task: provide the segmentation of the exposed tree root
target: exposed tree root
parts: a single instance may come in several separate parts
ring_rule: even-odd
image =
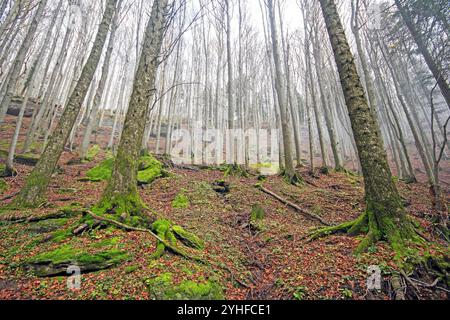
[[[423,239],[417,234],[416,229],[412,224],[408,217],[405,217],[403,223],[400,227],[396,226],[393,221],[387,219],[379,221],[375,218],[375,214],[368,209],[366,212],[353,221],[348,222],[335,226],[317,229],[313,231],[309,236],[310,241],[314,240],[318,238],[338,233],[346,233],[352,236],[360,234],[366,234],[365,238],[360,243],[355,253],[362,253],[369,247],[378,241],[383,239],[390,243],[393,250],[400,256],[404,255],[408,250],[406,245],[407,241],[419,242]]]
[[[301,208],[293,203],[285,199],[273,192],[265,188],[261,185],[257,185],[257,189],[258,188],[265,193],[275,198],[281,202],[289,206],[308,218],[318,221],[324,225],[329,226],[330,224],[325,221],[319,216],[306,210]]]
[[[83,212],[96,220],[111,224],[124,230],[129,231],[133,231],[147,233],[157,240],[159,244],[155,253],[156,255],[162,250],[168,249],[174,253],[179,255],[186,259],[194,261],[200,263],[204,265],[218,268],[224,270],[229,273],[234,280],[244,287],[250,287],[244,282],[236,278],[233,271],[223,264],[219,264],[208,261],[197,256],[192,255],[180,248],[173,245],[168,241],[160,237],[149,229],[134,227],[124,224],[114,220],[103,217],[98,216],[88,210]]]
[[[173,245],[169,242],[167,240],[163,239],[150,230],[148,229],[133,227],[108,218],[98,216],[93,213],[89,211],[83,211],[90,216],[95,220],[102,221],[108,223],[125,230],[130,231],[142,232],[147,233],[157,240],[167,248],[173,252],[187,259],[191,260],[205,264],[209,264],[206,261],[199,257],[191,255],[185,251]]]

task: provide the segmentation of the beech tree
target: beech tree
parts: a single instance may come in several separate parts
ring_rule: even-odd
[[[137,69],[125,122],[112,172],[112,176],[97,207],[103,213],[113,211],[119,217],[124,214],[131,218],[130,216],[143,217],[142,211],[146,206],[142,201],[137,190],[137,174],[142,141],[145,128],[146,117],[151,100],[155,93],[155,82],[157,70],[160,63],[163,38],[165,33],[169,7],[169,0],[154,0],[150,17],[145,32],[142,51]]]
[[[405,252],[407,241],[418,239],[413,224],[408,218],[394,181],[388,164],[387,157],[374,117],[371,111],[359,76],[354,61],[334,0],[320,0],[320,3],[336,61],[356,143],[364,177],[366,209],[364,214],[354,221],[334,227],[325,228],[313,233],[312,237],[343,231],[352,234],[367,232],[367,236],[359,245],[358,252],[362,251],[375,242],[385,238],[399,255]]]
[[[15,205],[19,207],[37,207],[44,201],[46,191],[57,165],[57,163],[68,139],[81,108],[82,103],[85,97],[91,81],[98,65],[116,7],[116,0],[108,0],[106,6],[101,24],[100,24],[92,50],[86,63],[83,68],[81,75],[68,101],[57,127],[51,137],[39,161],[34,169],[28,177],[24,186],[15,200]]]

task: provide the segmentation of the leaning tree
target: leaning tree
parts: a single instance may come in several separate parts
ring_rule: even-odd
[[[373,243],[384,239],[388,241],[396,253],[403,254],[408,240],[417,240],[417,235],[412,223],[408,218],[394,181],[388,164],[387,155],[375,120],[368,103],[344,29],[337,11],[334,0],[320,0],[322,10],[335,58],[341,82],[362,168],[365,186],[365,196],[366,208],[365,213],[355,220],[337,226],[320,229],[312,234],[312,238],[338,232],[346,232],[352,235],[367,232],[367,236],[359,245],[357,252],[361,252]]]
[[[27,179],[24,186],[14,201],[14,205],[18,207],[37,207],[45,200],[45,194],[51,178],[56,168],[57,164],[76,121],[82,105],[102,54],[103,49],[116,8],[117,0],[108,0],[106,6],[101,23],[98,30],[94,44],[88,59],[84,66],[80,77],[64,109],[64,111],[58,124],[49,140],[43,153],[39,161],[34,169]]]

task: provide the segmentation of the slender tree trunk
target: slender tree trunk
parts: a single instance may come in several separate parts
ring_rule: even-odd
[[[102,214],[113,209],[118,216],[124,214],[135,215],[139,216],[144,206],[137,190],[137,182],[138,162],[144,131],[146,119],[150,102],[155,93],[155,82],[163,38],[165,32],[168,6],[168,0],[154,0],[151,15],[146,29],[143,47],[134,81],[133,89],[125,122],[113,168],[112,177],[109,181],[98,207]]]
[[[2,100],[0,104],[0,125],[3,121],[9,107],[11,102],[12,97],[14,93],[16,86],[18,80],[26,58],[27,53],[32,45],[37,30],[38,24],[42,17],[47,4],[47,0],[41,0],[39,4],[36,12],[22,44],[14,61],[11,71],[11,75],[8,84],[6,88],[6,93]]]
[[[97,122],[98,110],[100,109],[100,105],[101,99],[105,89],[109,73],[110,64],[115,42],[116,35],[116,31],[118,27],[120,9],[122,4],[123,0],[119,0],[117,4],[116,12],[112,24],[109,41],[107,48],[106,53],[103,64],[101,78],[98,85],[93,101],[93,107],[90,113],[88,122],[80,149],[80,158],[83,159],[86,157],[89,146],[91,139],[92,132]]]
[[[287,110],[286,90],[283,89],[283,85],[281,61],[278,42],[278,35],[275,18],[273,0],[268,0],[268,4],[269,18],[272,41],[272,47],[275,66],[275,82],[280,113],[284,150],[285,174],[288,179],[293,183],[301,182],[299,176],[296,174],[293,162],[292,149],[292,133],[289,121],[289,116]]]
[[[402,5],[400,0],[395,0],[396,5],[403,19],[413,38],[417,45],[419,51],[424,58],[429,68],[437,82],[443,96],[446,102],[449,109],[450,109],[450,88],[444,73],[438,65],[433,58],[426,45],[424,41],[423,37],[420,33],[416,28],[412,18],[406,7]]]
[[[365,187],[366,213],[355,221],[327,230],[328,233],[339,230],[345,230],[353,234],[368,229],[368,235],[359,245],[358,251],[363,250],[376,241],[386,238],[398,254],[404,253],[405,245],[407,241],[415,238],[414,228],[407,216],[400,197],[392,177],[387,158],[377,124],[372,114],[359,76],[354,61],[334,0],[320,0],[321,7],[332,46],[342,85],[363,172]]]
[[[26,181],[25,185],[18,196],[15,200],[15,204],[20,207],[36,207],[40,205],[45,197],[45,193],[50,182],[51,177],[55,169],[71,131],[76,121],[89,86],[99,62],[115,10],[115,0],[108,0],[106,6],[101,24],[100,24],[92,50],[74,90],[64,110],[63,114],[42,155],[38,163]]]

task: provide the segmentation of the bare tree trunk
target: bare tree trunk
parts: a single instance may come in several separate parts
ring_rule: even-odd
[[[278,35],[275,18],[275,12],[273,2],[273,0],[268,0],[267,4],[268,6],[269,18],[272,40],[272,47],[275,66],[275,82],[280,113],[284,150],[285,174],[291,183],[297,183],[301,181],[300,177],[296,174],[293,162],[292,151],[292,133],[289,121],[289,116],[287,112],[287,105],[286,92],[283,88],[282,72],[281,61],[278,42]]]
[[[406,25],[415,41],[420,52],[424,58],[429,68],[437,82],[443,96],[446,102],[449,109],[450,109],[450,88],[444,73],[435,61],[432,56],[427,47],[421,34],[416,28],[408,10],[405,6],[402,5],[400,0],[395,0],[395,3]]]
[[[321,6],[335,57],[357,146],[363,172],[365,187],[366,213],[353,222],[347,223],[337,227],[328,228],[327,233],[344,230],[352,234],[362,232],[368,229],[368,236],[359,244],[358,251],[364,250],[373,243],[383,238],[387,239],[395,251],[400,255],[405,253],[405,245],[408,240],[415,239],[414,227],[407,217],[400,197],[392,177],[381,137],[379,135],[379,130],[368,103],[354,61],[334,0],[320,0]]]
[[[85,131],[82,143],[80,149],[80,158],[84,159],[86,157],[90,142],[91,138],[92,132],[97,121],[97,117],[100,106],[101,99],[105,89],[109,73],[110,65],[112,54],[114,48],[116,33],[118,27],[119,21],[119,15],[123,0],[119,0],[116,6],[116,10],[111,29],[110,33],[109,42],[107,48],[106,53],[103,64],[101,78],[97,87],[93,102],[93,107],[90,113],[88,124]]]
[[[41,0],[28,30],[25,38],[20,48],[16,57],[11,71],[11,75],[8,83],[6,87],[6,93],[2,100],[0,104],[0,125],[3,121],[9,107],[11,102],[12,97],[24,63],[27,54],[31,46],[37,30],[38,24],[42,17],[45,8],[47,4],[47,0]]]
[[[64,112],[47,146],[38,163],[26,181],[25,185],[18,196],[15,200],[15,204],[20,207],[35,207],[40,205],[45,197],[45,193],[53,173],[72,129],[77,119],[83,101],[86,95],[89,86],[99,62],[115,10],[115,0],[108,0],[106,6],[101,24],[100,24],[94,44],[91,52],[77,84],[64,110]]]
[[[144,132],[146,117],[150,102],[155,93],[155,81],[158,68],[163,37],[165,33],[168,5],[168,0],[154,0],[151,15],[146,29],[143,47],[134,81],[133,90],[116,158],[114,164],[112,175],[105,190],[101,201],[97,207],[104,213],[110,210],[114,210],[118,217],[123,214],[139,216],[144,206],[137,190],[137,183],[138,161],[140,154],[140,149]]]

